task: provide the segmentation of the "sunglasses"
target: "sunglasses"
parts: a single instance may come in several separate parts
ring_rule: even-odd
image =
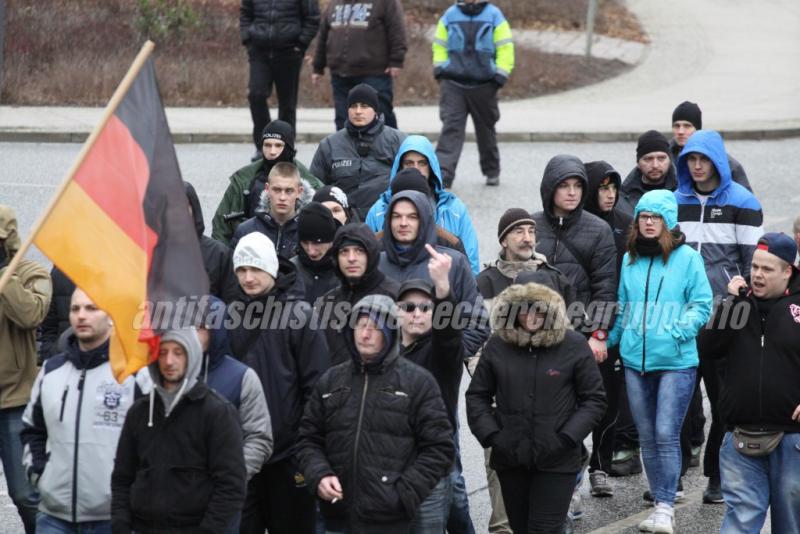
[[[433,303],[424,303],[404,302],[400,302],[396,305],[403,311],[409,313],[413,312],[417,309],[424,313],[433,310]]]

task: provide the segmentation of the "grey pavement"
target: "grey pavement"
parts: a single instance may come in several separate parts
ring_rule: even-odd
[[[651,40],[635,68],[615,78],[578,89],[531,99],[502,102],[498,131],[502,141],[531,141],[630,140],[647,129],[669,130],[672,109],[684,99],[698,102],[704,112],[704,128],[722,130],[728,138],[760,139],[800,135],[800,71],[797,67],[800,51],[800,3],[795,0],[773,0],[766,2],[720,0],[655,2],[651,0],[628,0],[627,5],[642,23]],[[101,109],[72,107],[22,107],[0,106],[0,141],[81,141],[100,117]],[[176,142],[247,142],[252,123],[247,108],[169,108],[168,117]],[[438,137],[440,125],[437,106],[398,107],[398,123],[404,131]],[[333,130],[333,110],[308,108],[297,111],[299,139],[315,142]],[[573,36],[576,46],[581,41]]]
[[[499,247],[496,240],[497,221],[504,210],[510,207],[521,207],[531,210],[541,210],[539,187],[544,166],[551,156],[570,152],[585,161],[604,159],[625,175],[635,163],[635,143],[508,143],[500,145],[503,167],[500,187],[490,188],[483,185],[479,169],[477,148],[474,143],[466,144],[453,190],[468,205],[478,236],[482,263],[492,261]],[[79,144],[0,143],[0,203],[15,206],[22,236],[26,236],[80,149]],[[790,232],[793,219],[800,213],[800,189],[796,181],[796,156],[800,151],[800,137],[793,139],[762,141],[730,141],[726,146],[743,164],[765,211],[765,230]],[[192,182],[197,189],[209,233],[212,216],[232,172],[247,162],[252,151],[249,144],[177,145],[177,152],[184,179]],[[642,476],[613,480],[616,493],[612,499],[597,499],[589,496],[587,486],[582,488],[586,517],[577,523],[578,532],[634,532],[640,514],[647,511],[640,498],[647,485]],[[464,468],[473,519],[479,534],[485,533],[490,511],[481,449],[467,428],[462,403],[462,427],[460,433]],[[691,469],[684,482],[689,495],[688,502],[677,511],[678,532],[704,534],[718,531],[723,507],[699,504],[705,481],[698,469]],[[20,529],[15,512],[0,483],[0,534],[18,533]],[[316,147],[310,144],[299,144],[297,158],[306,163],[310,161]],[[49,263],[36,249],[29,253],[30,258]],[[462,392],[468,383],[465,377]]]

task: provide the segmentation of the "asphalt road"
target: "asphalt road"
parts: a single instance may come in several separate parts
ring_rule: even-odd
[[[625,176],[635,163],[635,143],[566,144],[562,143],[511,143],[501,145],[502,171],[500,188],[485,187],[479,171],[477,150],[474,144],[466,144],[453,190],[469,207],[481,246],[481,260],[486,263],[494,258],[499,247],[496,240],[497,221],[505,209],[516,206],[536,211],[541,208],[539,186],[545,165],[551,156],[564,153],[573,154],[586,161],[605,159]],[[0,144],[0,202],[16,209],[23,237],[28,232],[67,171],[80,148],[77,144]],[[800,188],[796,181],[796,158],[800,150],[800,138],[773,141],[739,141],[727,143],[727,148],[744,166],[765,213],[765,230],[790,233],[793,219],[800,214]],[[253,149],[247,145],[178,145],[177,151],[184,178],[194,184],[199,194],[209,233],[211,217],[233,171],[247,163]],[[640,496],[647,486],[643,477],[630,477],[625,479],[613,479],[616,495],[610,499],[596,499],[589,496],[587,486],[583,486],[585,518],[575,524],[578,532],[636,532],[635,526],[648,512]],[[698,469],[691,469],[683,482],[689,499],[677,511],[677,530],[683,534],[718,532],[723,507],[699,504],[706,481]],[[479,533],[485,532],[490,510],[484,471],[482,449],[464,426],[461,433],[462,454],[473,520]],[[0,480],[0,533],[21,532],[21,527],[4,487]],[[299,145],[298,159],[309,164],[315,149],[315,145]],[[49,263],[36,249],[28,257]]]

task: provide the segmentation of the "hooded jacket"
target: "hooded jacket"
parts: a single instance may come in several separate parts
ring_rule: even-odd
[[[431,175],[429,183],[436,198],[435,219],[436,224],[455,235],[462,243],[473,273],[477,275],[480,270],[478,240],[467,208],[457,196],[443,187],[441,168],[433,146],[426,137],[419,135],[411,135],[406,138],[400,146],[390,172],[389,185],[370,209],[367,215],[366,222],[374,232],[382,231],[388,206],[392,198],[391,185],[399,169],[403,156],[410,151],[415,151],[425,156],[429,163]]]
[[[212,238],[228,245],[238,225],[242,222],[254,216],[260,199],[252,199],[251,191],[263,191],[266,183],[269,171],[277,161],[267,161],[262,158],[236,171],[229,179],[229,184],[218,206],[212,221]],[[295,159],[291,160],[300,172],[301,179],[306,181],[311,187],[310,192],[323,185],[304,165]]]
[[[462,321],[471,323],[464,331],[464,346],[467,356],[473,356],[489,336],[488,317],[468,262],[464,255],[454,250],[436,244],[436,227],[430,203],[424,194],[417,191],[402,191],[393,196],[387,211],[397,202],[403,200],[409,201],[416,206],[419,219],[418,237],[410,247],[401,248],[395,241],[391,231],[391,218],[384,219],[383,239],[384,249],[380,256],[380,271],[401,283],[410,279],[420,279],[431,281],[428,269],[429,254],[425,248],[426,243],[432,245],[438,252],[450,255],[453,260],[449,276],[452,298],[463,310]]]
[[[734,182],[740,184],[752,193],[753,191],[748,178],[744,169],[740,162],[730,155],[728,155],[728,161],[731,172],[731,177]],[[682,149],[673,138],[669,142],[669,153],[674,165],[678,158]]]
[[[258,473],[272,452],[273,446],[272,429],[269,412],[261,382],[255,371],[232,357],[224,324],[227,315],[224,303],[218,299],[211,297],[210,304],[210,312],[205,325],[210,337],[208,350],[204,353],[199,379],[237,408],[242,431],[244,457],[248,480]]]
[[[584,210],[602,219],[611,227],[617,254],[616,274],[618,280],[622,263],[622,259],[626,251],[628,234],[633,220],[631,216],[622,212],[619,206],[621,191],[621,178],[619,174],[610,164],[602,160],[585,164],[588,182],[587,197]],[[610,178],[612,183],[617,189],[614,206],[611,211],[607,212],[600,210],[598,199],[598,195],[601,184],[606,177]]]
[[[750,292],[745,296],[728,296],[718,307],[709,328],[703,329],[697,340],[701,354],[724,358],[725,378],[721,383],[721,392],[718,407],[722,419],[728,427],[741,426],[754,430],[800,432],[800,422],[790,419],[798,403],[798,385],[800,381],[800,273],[795,269],[785,294],[776,301],[765,318],[759,311],[759,301]]]
[[[272,454],[267,463],[273,463],[290,457],[295,453],[298,427],[303,410],[313,387],[320,375],[330,367],[330,356],[324,334],[312,317],[312,307],[303,300],[302,284],[297,283],[297,274],[294,265],[286,259],[279,257],[279,271],[273,288],[264,295],[245,298],[228,306],[228,312],[235,326],[231,333],[231,347],[235,355],[258,374],[266,399],[271,419],[274,446]]]
[[[29,401],[32,387],[37,375],[36,329],[45,317],[48,311],[52,293],[51,281],[47,270],[34,261],[22,260],[0,295],[0,369],[0,409],[4,409],[25,406]],[[7,206],[0,205],[0,239],[2,243],[0,253],[0,277],[4,274],[7,266],[21,246],[21,241],[17,231],[17,221],[13,210]]]
[[[592,328],[609,328],[609,319],[603,304],[614,302],[617,281],[615,271],[617,260],[612,230],[606,222],[583,209],[587,197],[588,181],[584,165],[577,157],[560,154],[551,159],[546,166],[540,189],[543,210],[532,215],[536,223],[537,251],[545,256],[550,265],[559,269],[572,283],[575,288],[577,299],[589,313],[588,321]],[[555,216],[553,199],[556,189],[561,182],[572,177],[579,178],[583,184],[583,193],[579,206],[566,217]],[[589,303],[596,303],[593,310]]]
[[[242,450],[242,435],[238,415],[232,405],[197,379],[201,364],[202,352],[196,332],[192,328],[167,332],[160,341],[175,341],[184,347],[187,355],[187,367],[185,377],[177,393],[164,390],[157,361],[147,366],[154,386],[149,396],[136,401],[128,412],[119,442],[111,481],[112,497],[112,530],[116,533],[142,532],[213,533],[226,531],[243,505],[245,495],[246,473]]]
[[[348,360],[328,370],[315,386],[302,420],[298,458],[308,484],[315,491],[324,476],[337,475],[346,498],[335,504],[320,500],[320,507],[329,528],[345,524],[356,533],[360,524],[409,523],[415,516],[421,502],[452,467],[455,451],[452,428],[436,381],[429,372],[399,355],[396,332],[390,325],[396,320],[393,299],[382,295],[370,295],[357,303],[352,312],[352,325],[360,314],[368,313],[383,327],[385,347],[381,355],[369,363],[364,363],[356,349],[353,330],[349,325],[344,335],[350,352]]]
[[[631,265],[628,252],[624,257],[618,294],[618,318],[608,338],[608,347],[619,344],[620,354],[625,366],[638,372],[689,369],[699,364],[696,337],[711,315],[712,295],[701,256],[689,246],[681,245],[672,251],[665,265],[661,255],[649,256],[639,255]],[[637,205],[635,217],[642,211],[660,214],[663,218],[665,227],[671,230],[677,227],[677,209],[672,192],[657,189],[644,195]]]
[[[660,186],[645,186],[642,176],[643,175],[637,164],[629,173],[626,177],[621,186],[618,202],[616,208],[626,215],[632,217],[636,205],[641,197],[648,191],[658,189],[665,189],[671,191],[675,191],[678,185],[675,167],[671,164],[664,179],[664,183]]]
[[[303,51],[307,49],[317,32],[320,20],[318,0],[242,0],[240,8],[240,37],[243,44],[253,44],[259,47],[272,50],[298,48]]]
[[[370,208],[387,188],[393,161],[401,144],[406,137],[404,133],[385,125],[383,118],[378,115],[372,125],[362,130],[354,129],[347,120],[346,126],[337,132],[328,136],[320,142],[311,164],[311,172],[327,185],[337,186],[346,194],[351,207],[355,209],[360,220],[364,220]]]
[[[679,186],[675,194],[678,205],[678,221],[689,245],[700,252],[704,261],[708,278],[715,296],[726,296],[728,280],[738,274],[748,278],[753,254],[758,239],[763,235],[763,213],[759,201],[742,186],[733,182],[722,138],[714,130],[700,130],[689,138],[677,162]],[[687,155],[693,152],[703,154],[711,160],[720,178],[720,185],[705,199],[701,198],[693,187],[693,180],[687,165]]]
[[[564,301],[555,291],[538,283],[512,285],[496,297],[492,313],[492,336],[483,349],[481,358],[466,394],[467,415],[470,429],[484,448],[492,447],[490,464],[497,471],[512,469],[533,469],[546,472],[577,473],[581,470],[581,443],[600,421],[606,408],[606,403],[601,376],[585,337],[569,329]],[[517,318],[519,306],[538,303],[546,318],[543,328],[533,333],[521,328]]]
[[[40,495],[39,510],[67,522],[108,521],[111,517],[111,475],[118,442],[126,415],[136,397],[140,395],[134,377],[129,377],[120,385],[114,378],[108,358],[108,341],[90,351],[81,351],[74,335],[69,337],[67,350],[47,359],[36,379],[30,401],[23,415],[23,429],[21,435],[24,448],[22,461],[32,485]]]
[[[367,265],[364,275],[353,283],[345,276],[337,265],[335,272],[339,282],[338,286],[324,295],[323,299],[315,304],[317,314],[326,330],[326,337],[331,356],[331,360],[334,365],[347,361],[349,352],[342,336],[345,322],[353,306],[364,297],[375,294],[382,295],[395,299],[400,286],[398,282],[384,274],[379,268],[380,246],[373,233],[367,225],[362,223],[352,223],[337,229],[331,250],[331,256],[335,261],[346,242],[358,243],[367,252]]]
[[[232,262],[232,251],[221,242],[204,235],[204,222],[202,210],[197,194],[193,186],[188,182],[184,182],[186,193],[192,210],[192,214],[200,245],[204,266],[209,278],[210,293],[226,302],[232,301],[239,293],[239,285],[234,272]]]
[[[313,73],[322,74],[327,66],[333,75],[343,77],[384,76],[387,67],[402,68],[407,48],[403,8],[401,0],[373,0],[369,2],[352,2],[352,0],[331,0],[323,12],[313,62]]]

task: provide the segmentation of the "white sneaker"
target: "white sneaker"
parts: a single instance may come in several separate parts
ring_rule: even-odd
[[[655,518],[656,512],[652,512],[648,517],[648,518],[639,523],[638,528],[639,532],[650,532],[650,533],[654,532]]]
[[[653,515],[654,517],[653,528],[652,532],[659,534],[674,534],[674,508],[668,505],[662,503],[658,503],[656,510]]]

